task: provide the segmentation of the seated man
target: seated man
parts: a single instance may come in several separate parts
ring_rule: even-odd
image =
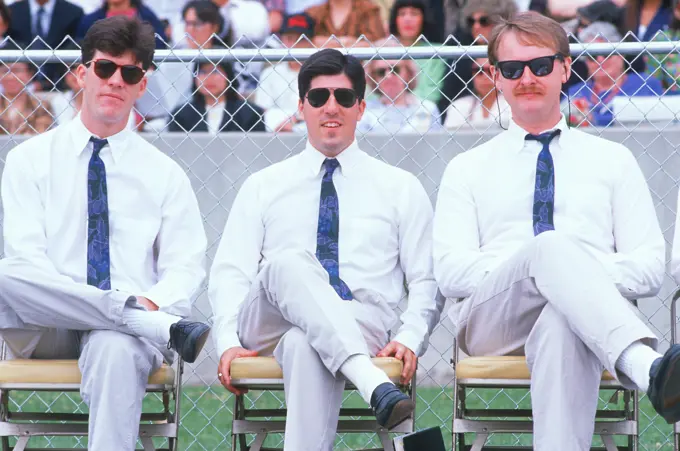
[[[603,367],[617,377],[624,386],[646,392],[658,413],[671,423],[680,420],[680,346],[672,346],[663,357],[654,350],[658,339],[638,317],[629,300],[656,295],[664,277],[664,241],[648,188],[634,156],[623,146],[568,127],[559,109],[560,88],[569,76],[571,60],[567,35],[556,21],[530,11],[501,22],[492,33],[489,48],[494,80],[505,95],[513,116],[508,129],[477,148],[456,156],[449,164],[441,182],[434,223],[434,269],[439,288],[447,298],[465,298],[450,310],[461,350],[473,356],[525,355],[531,374],[531,389],[535,451],[584,451],[590,449]]]
[[[299,109],[307,125],[309,141],[303,152],[254,174],[245,181],[234,201],[211,272],[209,296],[215,315],[215,343],[220,360],[218,378],[227,389],[236,394],[243,393],[231,385],[230,366],[235,357],[273,354],[283,370],[287,409],[285,450],[332,450],[346,378],[356,386],[363,399],[373,407],[379,424],[390,429],[407,418],[415,408],[411,400],[393,385],[382,370],[374,366],[369,356],[393,356],[404,361],[401,383],[408,383],[416,370],[417,356],[425,351],[431,329],[438,322],[440,307],[436,303],[437,288],[431,270],[431,202],[416,176],[371,157],[360,150],[355,140],[356,125],[364,111],[365,74],[360,61],[331,48],[316,53],[303,64],[298,77]],[[408,294],[408,306],[401,316],[403,324],[389,344],[388,333],[397,320],[394,308]]]
[[[664,92],[660,82],[657,78],[647,75],[641,75],[627,68],[628,64],[622,55],[614,54],[613,55],[592,57],[587,55],[583,55],[588,71],[588,79],[569,88],[568,93],[568,98],[573,104],[571,111],[573,116],[572,123],[579,124],[584,120],[586,125],[607,126],[612,124],[616,119],[611,108],[611,102],[616,97],[652,96],[659,97]],[[602,22],[595,22],[584,28],[579,34],[579,41],[585,44],[594,43],[620,42],[623,38],[614,25]]]
[[[4,249],[6,258],[0,261],[0,335],[14,358],[59,359],[78,358],[82,376],[81,395],[89,407],[89,449],[99,451],[134,451],[137,440],[142,403],[149,375],[172,359],[171,348],[187,361],[194,361],[210,333],[207,325],[182,319],[191,314],[191,298],[205,276],[203,264],[206,240],[201,217],[188,177],[175,162],[125,127],[133,104],[144,92],[146,81],[144,74],[151,64],[154,52],[153,28],[134,19],[118,16],[96,22],[88,31],[82,43],[82,62],[76,73],[83,97],[80,115],[53,130],[26,141],[9,152],[2,180],[2,199],[4,210]]]

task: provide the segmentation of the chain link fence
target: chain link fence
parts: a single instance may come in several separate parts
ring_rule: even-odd
[[[260,48],[209,49],[205,50],[171,49],[157,51],[154,69],[148,73],[148,91],[137,102],[127,124],[179,163],[189,175],[198,198],[208,238],[208,265],[212,262],[231,204],[242,182],[254,172],[300,151],[304,147],[306,127],[298,113],[297,72],[301,63],[316,50],[303,38],[290,48],[273,36]],[[363,41],[347,51],[363,61],[367,74],[366,113],[358,125],[358,141],[363,150],[417,175],[434,202],[444,167],[455,155],[484,142],[508,125],[510,109],[490,78],[484,42],[464,47],[453,41],[434,46],[424,41],[406,48],[393,38],[376,43]],[[562,107],[571,125],[627,145],[636,156],[646,176],[668,246],[668,261],[675,222],[680,158],[677,152],[680,130],[676,123],[680,111],[678,43],[660,36],[653,43],[602,41],[571,44],[575,75],[565,90]],[[74,73],[80,54],[72,41],[65,50],[24,50],[7,45],[0,52],[0,160],[20,141],[74,118],[83,99]],[[229,448],[233,399],[216,379],[217,356],[210,342],[195,364],[186,367],[179,449],[212,450]],[[440,425],[451,448],[453,326],[445,314],[431,335],[429,348],[418,364],[417,429]],[[638,301],[640,309],[666,347],[670,338],[670,301],[676,286],[669,274],[658,297]],[[77,395],[37,392],[13,400],[13,410],[65,410],[82,413],[88,410]],[[657,417],[649,404],[643,399],[640,417],[641,448],[645,450],[672,449],[672,428]],[[477,403],[499,408],[529,407],[529,394],[522,390],[495,392],[480,390],[467,398],[471,408]],[[336,450],[379,447],[377,438],[368,434],[338,434]],[[247,401],[261,407],[283,407],[283,393],[251,392]],[[58,447],[85,446],[87,438],[48,437],[35,440],[34,446]],[[204,286],[197,295],[194,310],[196,319],[210,320],[211,311]],[[531,444],[530,436],[494,436],[493,445]],[[265,446],[282,446],[282,435],[271,435]],[[363,401],[354,393],[347,393],[347,405],[360,405]],[[603,394],[602,405],[610,401]]]

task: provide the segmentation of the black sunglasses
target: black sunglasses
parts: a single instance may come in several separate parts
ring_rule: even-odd
[[[134,85],[140,82],[144,76],[145,71],[139,67],[134,65],[119,65],[112,61],[105,59],[97,59],[84,64],[88,68],[90,63],[94,63],[94,71],[97,76],[102,79],[108,79],[120,68],[123,81],[129,85]]]
[[[564,61],[564,56],[560,54],[555,54],[555,55],[536,58],[528,61],[500,61],[496,63],[496,66],[500,71],[503,77],[507,79],[514,80],[518,79],[524,74],[524,68],[528,66],[533,74],[538,77],[543,77],[549,75],[554,70],[554,61],[557,59]]]
[[[332,91],[336,101],[341,106],[345,108],[351,108],[357,101],[358,97],[356,93],[353,89],[345,88],[334,88]],[[315,108],[319,108],[326,104],[330,97],[331,93],[331,89],[327,88],[315,88],[309,90],[307,94],[307,98],[311,106]]]
[[[471,16],[470,16],[468,17],[467,17],[466,21],[468,28],[472,28],[475,24],[475,23],[479,23],[480,26],[485,27],[490,25],[491,21],[489,17],[487,16],[481,16],[477,19]]]

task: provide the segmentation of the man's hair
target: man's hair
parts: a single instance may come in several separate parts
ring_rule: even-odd
[[[97,51],[117,57],[129,52],[133,54],[136,62],[142,64],[142,68],[146,70],[151,66],[155,49],[155,39],[154,30],[151,25],[136,18],[131,18],[124,16],[114,16],[109,18],[99,20],[94,23],[87,32],[83,40],[81,51],[82,63],[87,63],[91,61]]]
[[[501,19],[492,32],[488,48],[488,53],[490,64],[494,65],[499,61],[498,54],[498,50],[502,38],[509,33],[514,33],[522,44],[553,48],[556,53],[566,57],[570,56],[569,40],[566,32],[559,23],[554,20],[533,11],[527,11],[515,15],[508,19]]]
[[[300,100],[304,100],[314,78],[318,76],[344,74],[349,78],[353,88],[360,100],[364,98],[366,83],[365,71],[360,61],[356,58],[350,55],[345,55],[336,49],[325,49],[313,54],[301,67],[298,77],[298,87]]]

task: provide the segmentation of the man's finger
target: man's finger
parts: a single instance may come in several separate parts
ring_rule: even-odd
[[[402,360],[404,356],[405,351],[405,347],[401,346],[400,345],[397,349],[395,356],[397,359]]]
[[[395,343],[391,342],[385,346],[385,348],[379,352],[377,356],[382,357],[386,357],[391,355],[393,351]]]

